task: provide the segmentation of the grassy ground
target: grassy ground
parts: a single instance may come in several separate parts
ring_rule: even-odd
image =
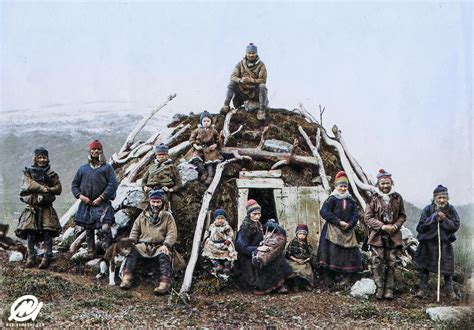
[[[73,264],[65,266],[59,262],[48,271],[41,271],[36,269],[24,270],[20,265],[11,263],[2,263],[0,279],[0,306],[2,318],[0,328],[8,324],[7,319],[9,315],[11,303],[17,298],[25,294],[34,294],[44,305],[36,321],[36,325],[53,326],[86,326],[105,325],[113,327],[118,326],[164,326],[237,327],[241,326],[330,327],[433,327],[446,325],[434,323],[427,318],[425,311],[426,307],[435,306],[434,297],[422,301],[418,300],[410,293],[403,293],[394,301],[357,300],[348,295],[347,289],[339,288],[332,290],[317,288],[310,292],[301,292],[284,295],[273,294],[265,296],[256,296],[240,292],[232,285],[223,285],[215,279],[203,275],[195,283],[194,292],[186,303],[176,295],[157,297],[152,294],[154,283],[146,277],[130,291],[123,291],[116,287],[108,287],[106,280],[96,281],[93,271]],[[5,251],[0,251],[3,255],[3,262],[6,255]]]

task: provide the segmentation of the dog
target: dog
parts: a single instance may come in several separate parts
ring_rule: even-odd
[[[109,285],[114,286],[117,284],[115,283],[116,265],[117,263],[121,262],[123,268],[125,259],[131,254],[133,250],[135,245],[135,240],[128,238],[123,238],[118,241],[110,246],[106,251],[105,255],[101,260],[99,264],[99,274],[95,277],[98,279],[102,278],[106,273],[108,268],[109,276]]]

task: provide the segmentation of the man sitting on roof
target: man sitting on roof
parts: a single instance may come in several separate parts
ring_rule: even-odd
[[[246,49],[246,55],[235,67],[231,76],[231,80],[229,84],[225,101],[221,113],[226,114],[230,109],[230,102],[233,97],[233,104],[235,108],[242,106],[243,102],[249,100],[258,100],[260,105],[257,115],[258,120],[265,120],[265,110],[268,105],[267,90],[266,86],[267,72],[265,65],[260,59],[257,53],[257,46],[250,42]]]

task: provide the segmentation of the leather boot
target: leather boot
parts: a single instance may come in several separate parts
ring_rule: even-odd
[[[395,269],[390,267],[386,269],[385,288],[383,297],[386,299],[391,300],[394,298],[393,293],[394,281],[394,277]]]
[[[207,170],[207,175],[206,184],[210,184],[212,181],[215,173],[214,164],[207,164],[206,168]]]
[[[131,288],[132,284],[132,275],[128,274],[125,274],[122,279],[121,283],[120,284],[120,288],[124,290],[127,290]]]
[[[229,105],[225,105],[221,108],[220,113],[220,114],[224,114],[223,115],[227,114],[230,110],[230,106]]]
[[[51,263],[51,259],[52,259],[51,255],[44,255],[44,257],[42,259],[41,263],[40,263],[38,268],[41,269],[45,269],[49,268],[49,267]]]
[[[383,271],[382,267],[374,267],[373,270],[373,278],[377,288],[376,290],[375,297],[377,300],[381,300],[383,298],[384,292],[384,280]]]
[[[85,258],[89,260],[93,259],[95,256],[96,249],[95,244],[95,233],[94,229],[86,229],[86,233],[87,253],[85,257]]]
[[[260,107],[258,111],[257,112],[257,118],[260,122],[261,121],[265,120],[266,116],[265,108],[264,107]]]
[[[446,297],[449,299],[456,299],[458,298],[454,291],[452,279],[452,276],[448,275],[446,275],[444,276],[445,284],[444,289]]]
[[[159,285],[154,290],[154,294],[157,295],[163,295],[168,293],[171,287],[171,280],[169,277],[163,276],[160,279]]]
[[[28,258],[24,266],[26,268],[30,268],[34,267],[36,263],[36,259],[35,256],[31,256],[33,257],[28,257]]]
[[[195,159],[191,162],[194,166],[195,166],[199,176],[200,180],[204,182],[207,178],[207,175],[205,167],[202,161],[203,160]]]
[[[427,297],[428,293],[428,286],[429,272],[420,272],[420,280],[419,289],[415,295],[418,298],[423,299]]]

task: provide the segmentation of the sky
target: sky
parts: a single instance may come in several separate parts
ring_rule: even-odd
[[[0,114],[10,110],[35,109],[40,117],[42,108],[55,104],[74,104],[92,102],[114,102],[128,104],[132,112],[143,113],[160,103],[169,93],[178,93],[177,97],[167,108],[167,113],[211,111],[216,113],[222,105],[229,77],[235,64],[244,56],[246,45],[250,42],[257,44],[259,54],[268,71],[267,85],[271,107],[294,109],[301,103],[319,117],[318,105],[326,106],[322,124],[330,131],[333,124],[338,124],[351,153],[373,178],[381,167],[393,174],[397,190],[408,200],[420,206],[428,203],[435,187],[441,183],[449,188],[452,203],[459,205],[473,202],[472,88],[472,3],[408,2],[184,2],[130,1],[124,2],[94,1],[34,2],[0,1]]]

